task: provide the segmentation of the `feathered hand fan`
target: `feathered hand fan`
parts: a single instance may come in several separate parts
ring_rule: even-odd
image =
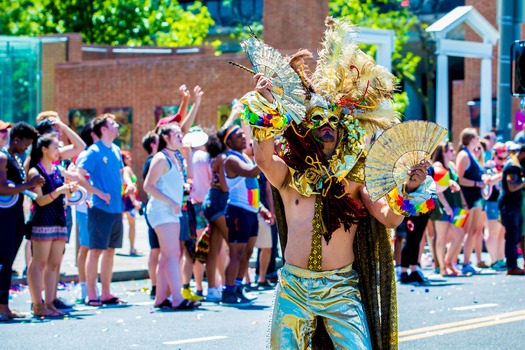
[[[282,105],[295,122],[299,124],[305,116],[306,109],[304,105],[305,95],[303,87],[300,79],[284,57],[276,50],[256,38],[252,38],[241,42],[241,46],[252,66],[255,73],[261,73],[267,78],[271,79],[273,86],[272,94]]]
[[[419,164],[422,159],[429,160],[433,152],[447,133],[446,129],[434,123],[425,121],[410,121],[401,123],[395,125],[383,132],[373,144],[367,156],[365,167],[365,183],[372,201],[375,202],[393,189],[405,183],[409,176],[406,172],[413,166]]]

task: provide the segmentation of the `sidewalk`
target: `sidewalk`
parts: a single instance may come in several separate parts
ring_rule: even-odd
[[[123,219],[124,229],[123,248],[116,250],[116,254],[114,260],[113,281],[120,281],[144,279],[149,278],[147,269],[148,257],[150,250],[147,227],[144,216],[136,215],[136,234],[135,247],[143,255],[139,256],[129,256],[130,249],[128,233],[127,219]],[[78,271],[76,265],[76,230],[73,230],[70,241],[66,246],[66,250],[63,259],[61,267],[61,282],[78,282]],[[26,279],[21,276],[26,264],[25,263],[24,250],[27,242],[25,239],[21,246],[12,268],[20,274],[19,279],[13,276],[12,285],[27,284]]]

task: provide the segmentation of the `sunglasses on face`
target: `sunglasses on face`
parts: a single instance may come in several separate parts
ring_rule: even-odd
[[[8,131],[8,129],[2,129],[1,131],[0,129],[0,133],[7,133]]]
[[[496,158],[501,161],[505,161],[507,158],[508,157],[504,157],[498,156]]]

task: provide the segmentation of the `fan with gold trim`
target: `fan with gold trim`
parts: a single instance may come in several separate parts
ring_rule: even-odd
[[[435,123],[426,121],[409,121],[397,124],[384,131],[372,145],[366,159],[365,168],[365,182],[367,189],[372,201],[375,202],[391,191],[393,189],[402,185],[408,180],[409,176],[407,172],[411,167],[420,163],[422,159],[429,160],[433,152],[447,134],[447,129]]]
[[[286,111],[298,125],[305,116],[306,110],[304,103],[305,99],[305,93],[300,78],[287,61],[277,50],[265,44],[256,38],[252,38],[242,41],[240,44],[248,59],[252,65],[253,71],[237,63],[231,62],[230,63],[247,71],[254,74],[261,73],[272,81],[273,88],[272,94],[277,101],[280,102]]]

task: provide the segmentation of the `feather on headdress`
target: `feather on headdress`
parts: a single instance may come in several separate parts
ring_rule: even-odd
[[[306,81],[311,81],[313,90],[339,107],[347,107],[352,115],[358,119],[364,129],[370,134],[385,129],[400,121],[398,115],[392,108],[392,100],[395,87],[395,77],[384,67],[376,64],[372,57],[362,51],[358,47],[358,28],[345,20],[328,17],[325,22],[327,26],[324,36],[321,49],[315,70],[311,77],[305,77]],[[292,65],[295,71],[299,74],[298,70]],[[302,67],[303,71],[308,70]]]

